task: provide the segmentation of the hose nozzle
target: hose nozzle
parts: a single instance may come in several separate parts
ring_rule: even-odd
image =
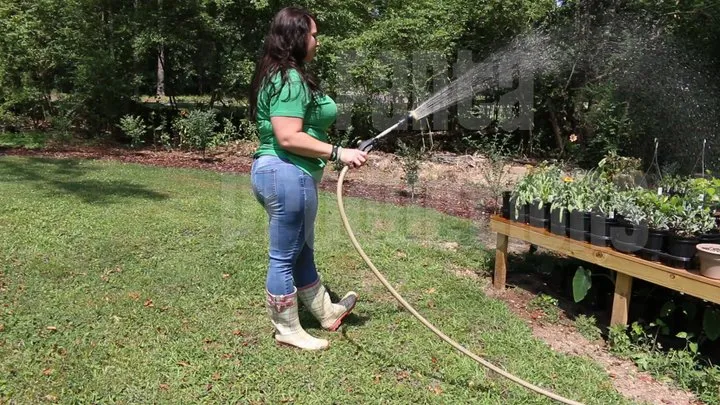
[[[404,117],[396,123],[382,132],[376,136],[370,139],[363,141],[359,143],[358,149],[362,151],[369,152],[373,149],[377,140],[381,138],[402,125],[406,123],[411,126],[415,118],[414,112],[410,112],[407,116]]]

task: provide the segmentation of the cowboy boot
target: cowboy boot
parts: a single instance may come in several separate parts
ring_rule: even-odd
[[[266,307],[272,323],[276,329],[275,338],[278,343],[289,345],[305,350],[319,350],[327,348],[330,343],[326,340],[316,338],[310,335],[301,327],[298,316],[297,289],[293,293],[286,295],[273,295],[266,291],[267,294]]]
[[[324,329],[334,331],[338,329],[344,317],[350,313],[356,304],[357,298],[357,293],[350,291],[336,304],[332,303],[329,295],[319,278],[315,283],[297,290],[297,293],[300,299],[313,315],[321,324]]]

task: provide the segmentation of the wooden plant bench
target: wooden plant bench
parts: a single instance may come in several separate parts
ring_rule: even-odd
[[[569,256],[613,270],[617,272],[611,320],[611,324],[627,324],[633,278],[637,278],[693,296],[715,303],[720,303],[720,281],[701,276],[696,272],[673,268],[657,262],[648,261],[630,254],[621,253],[609,247],[601,247],[553,234],[543,229],[516,222],[494,215],[490,220],[491,230],[497,232],[496,256],[493,283],[495,288],[504,290],[506,281],[508,237],[512,237]]]

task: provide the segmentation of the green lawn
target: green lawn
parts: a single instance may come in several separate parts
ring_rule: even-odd
[[[339,295],[352,288],[362,295],[356,310],[340,333],[321,332],[318,324],[303,312],[304,323],[312,334],[331,340],[329,351],[305,352],[276,346],[263,308],[266,246],[265,215],[250,193],[248,176],[179,169],[163,169],[103,161],[63,160],[1,157],[0,166],[0,402],[35,403],[42,400],[69,403],[319,403],[421,403],[546,404],[551,402],[488,373],[474,362],[455,353],[398,306],[361,261],[345,237],[332,194],[322,193],[316,245],[318,265],[328,286]],[[369,255],[405,297],[441,329],[477,353],[532,382],[588,404],[625,403],[601,368],[587,360],[558,354],[533,337],[528,326],[510,312],[502,302],[482,295],[482,279],[457,277],[455,271],[463,269],[488,270],[490,257],[478,241],[473,223],[415,207],[399,207],[348,198],[348,215]],[[445,242],[458,242],[457,252],[442,247]]]

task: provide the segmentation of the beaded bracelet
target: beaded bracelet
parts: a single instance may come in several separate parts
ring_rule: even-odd
[[[339,146],[335,145],[333,145],[332,150],[329,161],[336,161],[338,157],[338,152]]]

